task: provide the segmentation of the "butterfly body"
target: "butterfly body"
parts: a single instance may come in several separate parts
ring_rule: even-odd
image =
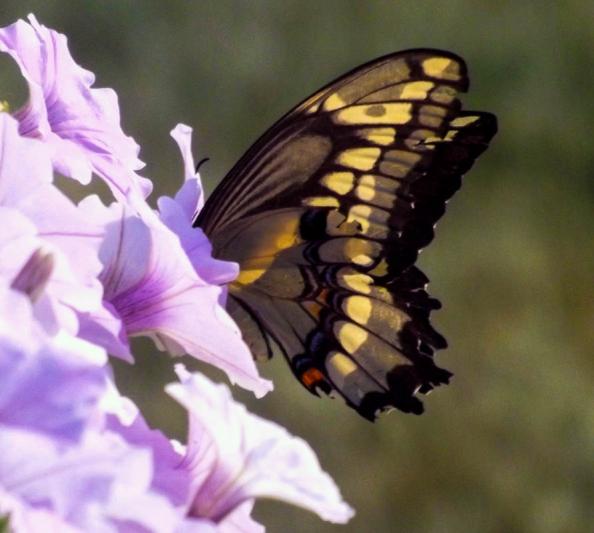
[[[464,61],[451,53],[434,50],[412,50],[385,56],[356,69],[323,88],[283,117],[250,148],[216,189],[196,221],[212,240],[214,257],[239,262],[241,274],[229,287],[229,308],[257,359],[270,358],[276,349],[284,353],[295,375],[310,392],[335,392],[366,418],[373,419],[381,411],[395,406],[404,412],[421,413],[423,407],[416,395],[448,381],[451,373],[434,365],[433,352],[446,346],[445,340],[429,324],[429,313],[440,306],[425,290],[428,279],[413,265],[420,250],[431,241],[435,224],[445,211],[445,203],[461,185],[461,178],[496,133],[496,118],[489,113],[462,111],[458,93],[467,90],[468,81]]]

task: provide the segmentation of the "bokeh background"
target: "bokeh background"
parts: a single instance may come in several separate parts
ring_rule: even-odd
[[[429,396],[422,418],[394,413],[371,425],[337,401],[315,399],[302,389],[279,358],[261,369],[275,381],[276,390],[260,402],[238,391],[252,410],[278,422],[309,441],[358,514],[348,526],[333,526],[304,511],[275,502],[258,502],[255,515],[274,532],[586,532],[594,529],[594,145],[594,3],[590,1],[359,1],[307,0],[245,1],[1,0],[0,24],[5,25],[33,11],[43,23],[68,34],[74,58],[97,74],[99,86],[111,86],[119,92],[124,129],[138,140],[157,195],[173,193],[181,183],[181,160],[167,132],[179,121],[194,126],[196,158],[211,157],[202,174],[209,191],[257,136],[292,105],[343,72],[378,55],[411,47],[442,47],[464,56],[469,66],[473,87],[465,100],[467,107],[492,111],[499,116],[500,131],[490,148],[471,172],[438,229],[438,237],[419,261],[432,280],[430,291],[445,304],[433,320],[451,346],[437,356],[440,364],[456,372],[452,385]],[[161,393],[163,383],[173,380],[170,360],[150,343],[137,343],[138,366],[117,369],[121,386],[143,405],[151,422],[182,439],[184,432],[183,413]],[[10,61],[0,57],[2,98],[14,103],[24,100],[24,87]]]

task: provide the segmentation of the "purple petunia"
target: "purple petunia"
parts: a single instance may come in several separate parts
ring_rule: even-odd
[[[137,196],[144,197],[150,193],[153,184],[135,173],[145,165],[138,158],[139,146],[132,138],[125,135],[121,129],[119,107],[116,94],[112,89],[104,88],[100,89],[92,88],[95,80],[93,73],[78,66],[70,54],[65,36],[38,23],[34,15],[29,15],[29,23],[20,20],[0,31],[0,51],[8,53],[17,63],[29,86],[29,101],[14,114],[20,124],[20,132],[24,136],[42,139],[51,150],[52,162],[57,172],[86,184],[94,173],[104,179],[119,199],[133,199]]]
[[[188,414],[189,430],[186,443],[178,443],[148,424],[139,408],[117,389],[109,355],[134,363],[129,338],[143,334],[172,356],[187,354],[223,370],[231,381],[262,397],[273,385],[260,376],[239,329],[225,309],[227,285],[238,276],[238,264],[214,258],[208,237],[191,223],[205,203],[200,178],[194,169],[190,127],[180,124],[170,133],[181,150],[185,178],[175,197],[160,197],[154,210],[146,200],[153,184],[136,173],[141,167],[138,144],[121,130],[117,96],[113,90],[93,88],[94,75],[73,62],[65,36],[41,25],[32,15],[0,30],[0,50],[14,58],[29,86],[28,102],[11,115],[0,103],[0,322],[0,523],[17,532],[100,532],[240,533],[265,531],[250,515],[257,498],[274,498],[309,509],[330,522],[345,523],[353,513],[328,475],[323,472],[311,447],[275,423],[258,418],[232,399],[229,389],[177,365],[178,381],[165,389]],[[92,194],[76,204],[55,184],[54,172],[88,184],[93,174],[106,181],[114,196],[109,206]]]
[[[233,401],[229,390],[224,384],[216,385],[200,374],[190,374],[181,364],[175,366],[181,383],[166,386],[166,391],[189,411],[189,434],[184,466],[190,470],[192,477],[192,496],[189,512],[190,517],[206,519],[218,524],[232,518],[238,510],[250,509],[256,498],[266,497],[280,500],[309,509],[328,521],[342,523],[348,521],[354,512],[342,501],[339,491],[329,476],[322,471],[314,453],[306,442],[291,435],[281,426],[249,413],[244,406]]]

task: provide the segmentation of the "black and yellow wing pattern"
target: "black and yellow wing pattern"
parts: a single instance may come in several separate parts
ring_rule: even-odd
[[[461,176],[468,170],[496,132],[496,118],[487,112],[462,111],[458,95],[469,87],[464,60],[446,51],[418,49],[391,54],[363,65],[323,88],[284,116],[251,147],[219,185],[196,220],[212,241],[215,257],[240,263],[240,276],[229,288],[229,306],[257,360],[271,357],[275,348],[283,352],[294,374],[309,391],[338,394],[368,420],[391,407],[418,414],[424,409],[416,393],[426,393],[436,386],[448,382],[451,373],[434,365],[433,352],[446,346],[445,339],[430,326],[429,314],[441,304],[426,293],[427,277],[414,265],[419,251],[433,239],[433,227],[444,212],[446,202],[461,185]]]

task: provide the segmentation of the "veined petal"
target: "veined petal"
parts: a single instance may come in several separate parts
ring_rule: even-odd
[[[182,246],[178,237],[150,211],[142,219],[122,204],[114,204],[106,211],[106,235],[99,255],[105,267],[100,277],[104,286],[104,297],[113,307],[124,324],[128,335],[149,335],[157,341],[158,345],[176,355],[186,353],[224,370],[232,381],[260,396],[271,390],[271,383],[260,378],[249,350],[241,338],[239,330],[219,302],[223,289],[208,283],[199,277]]]
[[[215,385],[202,375],[188,373],[182,365],[175,365],[181,383],[168,384],[166,391],[189,411],[190,423],[186,464],[194,476],[195,495],[190,508],[190,516],[209,518],[216,522],[222,521],[239,506],[258,497],[276,498],[309,509],[328,521],[343,523],[352,517],[353,511],[341,498],[339,491],[329,476],[322,471],[314,453],[306,442],[289,434],[284,428],[247,412],[244,406],[233,401],[228,388],[223,385]]]
[[[15,116],[19,121],[21,134],[42,139],[51,150],[52,162],[56,170],[83,183],[89,183],[92,171],[105,180],[117,197],[122,200],[146,197],[152,188],[152,183],[134,172],[145,166],[138,158],[139,148],[136,142],[121,131],[118,98],[113,90],[92,88],[95,78],[93,74],[77,65],[70,54],[65,36],[38,23],[34,16],[30,14],[28,22],[21,20],[0,30],[0,51],[7,53],[16,61],[29,86],[30,98],[26,105],[16,112]]]

